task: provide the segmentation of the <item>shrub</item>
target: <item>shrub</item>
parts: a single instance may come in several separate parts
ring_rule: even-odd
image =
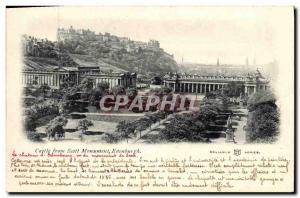
[[[121,135],[121,133],[116,132],[114,133],[106,133],[102,136],[102,140],[103,140],[108,143],[116,143],[122,140],[123,138]]]
[[[278,128],[279,130],[279,112],[277,107],[275,103],[275,99],[273,94],[269,92],[264,93],[262,92],[257,92],[249,99],[248,104],[249,113],[246,127],[247,135],[247,142],[275,142],[279,133]]]
[[[35,132],[36,131],[26,131],[27,138],[32,141],[38,142],[42,141],[42,138],[40,134]]]

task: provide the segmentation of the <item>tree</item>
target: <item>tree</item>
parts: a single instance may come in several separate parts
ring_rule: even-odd
[[[87,77],[83,79],[79,85],[74,88],[78,90],[77,92],[78,92],[82,93],[80,94],[80,98],[83,100],[88,101],[93,90],[94,84],[94,80],[91,78],[89,78]]]
[[[144,116],[146,117],[145,121],[149,123],[151,123],[149,125],[151,129],[151,124],[153,124],[157,122],[159,119],[157,115],[158,114],[152,113],[154,114],[148,113]]]
[[[122,137],[120,133],[116,132],[112,133],[105,133],[103,137],[102,136],[102,140],[106,141],[108,143],[116,143],[120,141],[121,139],[122,141]]]
[[[134,123],[133,125],[134,121],[132,122],[126,121],[122,121],[120,122],[119,122],[116,128],[116,133],[117,131],[120,135],[121,139],[124,139],[124,137],[127,141],[128,144],[129,135],[134,133],[135,129],[136,129],[136,125]]]
[[[180,142],[184,141],[195,142],[202,142],[207,141],[206,139],[202,137],[202,133],[205,129],[205,125],[202,121],[198,120],[199,115],[192,113],[186,113],[188,114],[175,115],[165,127],[160,131],[159,135],[162,140],[165,140],[169,142]]]
[[[29,96],[32,95],[33,92],[32,91],[33,87],[31,87],[27,86],[29,87],[24,87],[23,92],[23,93],[25,96]]]
[[[215,120],[217,115],[218,115],[220,109],[219,108],[219,103],[218,103],[214,100],[206,100],[206,101],[202,106],[201,104],[200,109],[197,115],[199,120],[206,126],[208,126],[210,122],[214,121]]]
[[[86,78],[83,79],[79,85],[79,88],[82,90],[80,91],[84,91],[88,92],[92,90],[94,85],[94,80],[91,78],[86,77]]]
[[[224,93],[229,97],[238,97],[242,95],[244,95],[244,86],[242,84],[235,82],[230,82],[225,89]]]
[[[36,120],[33,115],[29,115],[25,117],[24,122],[24,127],[25,133],[28,139],[32,141],[42,141],[41,135],[35,131],[36,129]]]
[[[82,121],[81,119],[78,123],[77,129],[80,130],[81,130],[81,135],[84,134],[85,134],[86,130],[90,127],[94,125],[93,122],[87,119],[83,119]]]
[[[168,87],[160,87],[162,88],[157,88],[151,89],[151,92],[155,93],[157,95],[164,95],[168,94],[172,92],[172,89]]]
[[[62,99],[62,100],[66,102],[70,100],[77,100],[78,98],[78,92],[80,92],[80,91],[79,87],[75,86],[71,86],[73,87],[69,87],[69,88],[64,90],[63,92],[64,92]]]
[[[216,91],[206,92],[205,94],[205,98],[210,99],[215,99],[225,97],[225,94],[222,94],[221,90],[214,90]]]
[[[75,101],[81,98],[81,92],[79,87],[77,86],[72,86],[68,88],[61,91],[62,97],[61,101],[59,103],[59,107],[60,113],[67,113],[78,110],[78,107],[74,101]]]
[[[47,85],[49,84],[42,84],[43,85],[40,85],[39,89],[38,87],[40,94],[41,92],[44,98],[50,89],[51,91],[51,88]]]
[[[112,88],[112,92],[115,96],[120,95],[121,95],[125,94],[125,90],[123,86],[118,85]]]
[[[69,112],[68,103],[65,101],[60,101],[58,104],[59,113],[62,115],[70,113]]]
[[[166,114],[167,115],[165,111],[159,111],[156,113],[154,114],[157,116],[159,123],[162,119],[166,118]]]
[[[279,111],[275,102],[276,102],[274,95],[269,91],[264,90],[257,92],[249,98],[248,103],[248,107],[249,113],[247,121],[246,130],[246,138],[248,142],[266,142],[270,143],[275,141],[279,133],[279,125],[280,119]]]
[[[226,95],[222,95],[221,99],[220,97],[222,104],[222,109],[224,110],[228,110],[230,102],[230,101],[229,97],[225,96]]]
[[[266,103],[275,104],[276,100],[276,99],[273,93],[269,90],[260,90],[255,93],[256,94],[251,95],[247,102],[247,107],[250,111],[255,110],[256,106],[262,104],[262,103]]]
[[[30,123],[36,122],[36,120],[45,116],[51,115],[55,115],[59,114],[59,110],[58,103],[56,100],[49,99],[45,101],[34,103],[36,104],[32,105],[24,110],[23,114],[25,118],[25,125],[29,124],[28,125],[28,128],[32,128],[32,124]],[[27,130],[31,130],[33,129],[29,129]],[[26,126],[25,128],[27,128]]]
[[[242,84],[235,82],[229,82],[224,91],[224,94],[228,96],[229,97],[238,97],[244,94],[244,88]]]
[[[109,83],[104,81],[102,82],[101,82],[97,84],[97,88],[104,90],[110,89],[109,88]]]
[[[217,111],[227,110],[229,106],[230,101],[229,97],[225,94],[223,94],[220,90],[216,90],[218,91],[206,92],[205,98],[201,101],[201,105],[200,108],[204,106],[210,106],[210,108],[214,108]]]
[[[64,132],[63,126],[65,126],[66,125],[68,121],[65,117],[61,116],[58,116],[51,120],[46,127],[46,132],[48,136],[48,139],[54,138],[56,141],[56,137],[60,138],[65,136],[64,135],[65,131]]]
[[[63,91],[63,93],[69,89],[75,86],[75,82],[74,82],[70,79],[66,78],[68,79],[63,79],[65,80],[61,83],[59,88],[62,93]]]
[[[136,88],[129,88],[127,89],[126,90],[126,94],[128,97],[128,98],[132,99],[136,97],[138,93]]]
[[[107,94],[108,93],[107,89],[109,88],[109,83],[105,82],[100,82],[102,83],[98,83],[96,88],[91,91],[93,92],[91,92],[89,100],[91,105],[95,105],[98,109],[99,105],[98,107],[99,102],[103,96]]]
[[[214,99],[218,96],[216,96],[216,92],[214,91],[210,91],[212,92],[207,92],[205,93],[205,97],[209,99]]]
[[[35,117],[34,119],[33,115],[29,115],[25,117],[24,123],[24,127],[25,131],[35,131],[36,127]]]
[[[141,118],[135,122],[136,125],[135,129],[139,132],[141,138],[141,133],[142,131],[148,129],[146,128],[151,127],[151,121],[150,119],[146,117],[143,117]]]
[[[154,76],[151,80],[151,83],[154,85],[161,85],[163,83],[163,79],[162,78],[158,76]]]
[[[74,51],[76,54],[88,54],[85,52],[85,48],[83,46],[79,45],[78,44]]]
[[[138,49],[137,53],[140,54],[143,52],[142,48],[140,47],[138,47]]]

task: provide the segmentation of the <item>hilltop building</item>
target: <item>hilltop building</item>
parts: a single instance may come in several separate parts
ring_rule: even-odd
[[[71,25],[69,29],[59,28],[57,30],[57,39],[59,42],[63,42],[66,40],[77,40],[82,39],[92,41],[104,42],[108,42],[114,49],[119,49],[123,48],[127,50],[129,52],[137,51],[140,49],[163,50],[160,48],[160,44],[159,41],[155,40],[152,39],[147,42],[137,41],[133,41],[131,40],[127,37],[119,37],[106,32],[104,34],[100,33],[96,34],[95,32],[88,29],[87,30],[83,29],[74,29]]]
[[[23,54],[27,56],[27,55],[32,56],[43,56],[45,52],[44,53],[44,49],[55,49],[57,46],[57,42],[52,42],[47,39],[39,39],[31,36],[23,35],[22,38],[22,46]],[[49,54],[50,56],[52,55],[50,54]]]

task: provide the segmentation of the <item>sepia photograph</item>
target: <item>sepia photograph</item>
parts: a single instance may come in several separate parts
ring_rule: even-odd
[[[55,6],[51,7],[6,7],[6,87],[7,109],[6,151],[7,191],[12,192],[222,192],[294,192],[295,177],[294,162],[295,133],[294,122],[295,105],[294,20],[295,8],[291,6],[127,6]]]

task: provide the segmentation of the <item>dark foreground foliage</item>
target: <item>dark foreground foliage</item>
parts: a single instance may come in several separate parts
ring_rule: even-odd
[[[279,110],[275,102],[275,98],[273,94],[269,91],[264,90],[256,93],[248,99],[248,108],[249,112],[247,124],[246,128],[247,134],[247,141],[251,143],[253,142],[264,143],[271,143],[277,140],[279,132],[279,125],[280,121],[279,119],[280,115],[279,114]]]

